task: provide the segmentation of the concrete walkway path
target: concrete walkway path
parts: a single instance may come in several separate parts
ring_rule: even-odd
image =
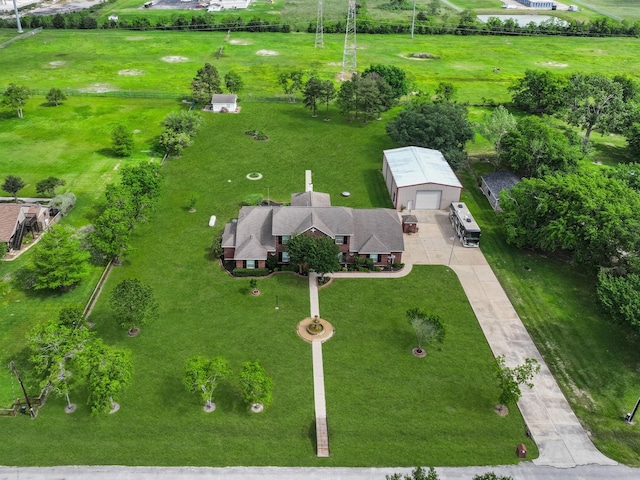
[[[327,420],[323,365],[322,344],[321,340],[315,340],[311,342],[312,346],[312,356],[315,412],[316,426],[317,457],[329,457],[329,442]],[[320,317],[318,296],[317,275],[313,272],[309,274],[309,285],[310,307],[311,318]]]

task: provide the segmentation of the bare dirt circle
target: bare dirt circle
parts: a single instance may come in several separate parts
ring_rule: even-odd
[[[506,416],[509,414],[509,410],[507,406],[502,404],[499,404],[494,406],[494,412],[498,415],[502,417]]]
[[[246,40],[237,39],[233,39],[229,41],[230,44],[235,45],[250,45],[254,43]]]
[[[251,405],[251,411],[255,413],[259,413],[263,411],[264,409],[264,405],[260,403],[255,403]]]
[[[103,93],[113,91],[117,91],[117,88],[112,87],[105,83],[94,83],[87,87],[78,90],[82,92],[93,93]]]
[[[111,414],[116,413],[120,408],[120,404],[116,402],[112,402],[112,407],[108,414]]]
[[[279,55],[279,52],[271,50],[267,50],[261,49],[256,52],[257,55],[264,56],[275,56]]]
[[[118,74],[122,76],[139,76],[144,74],[145,73],[141,70],[135,69],[122,69],[124,70],[119,70]]]
[[[176,63],[187,62],[189,59],[186,57],[175,55],[173,56],[166,56],[162,57],[162,61],[169,63]]]
[[[69,413],[68,414],[72,413],[76,410],[77,406],[76,404],[72,403],[70,404],[68,404],[65,408],[65,413]]]
[[[542,62],[541,65],[546,66],[564,68],[569,66],[569,65],[565,63],[561,63],[552,61],[548,62]]]
[[[65,61],[53,61],[48,63],[48,65],[53,68],[56,68],[61,67],[67,64],[67,62]]]
[[[216,404],[213,402],[206,404],[203,406],[203,410],[207,413],[210,413],[216,410]]]

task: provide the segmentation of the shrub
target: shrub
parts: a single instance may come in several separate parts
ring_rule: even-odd
[[[266,261],[266,268],[272,271],[275,271],[277,267],[278,259],[277,261],[277,256],[273,255],[274,256],[269,255]]]
[[[257,277],[266,276],[269,274],[269,270],[265,268],[256,268],[252,269],[242,268],[235,268],[232,272],[233,275],[237,277]]]
[[[73,193],[69,192],[64,194],[56,195],[51,201],[50,206],[54,209],[61,212],[64,216],[72,209],[76,202],[76,197]]]
[[[286,271],[297,272],[298,270],[298,266],[291,264],[285,264],[281,266],[281,271]]]
[[[242,202],[242,205],[249,206],[257,206],[261,204],[264,197],[260,194],[250,194],[245,197]]]

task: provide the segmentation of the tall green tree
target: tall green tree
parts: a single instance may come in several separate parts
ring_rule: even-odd
[[[43,235],[31,258],[31,269],[34,275],[33,289],[37,290],[48,289],[52,290],[67,289],[74,286],[89,274],[90,270],[88,262],[90,254],[82,248],[80,240],[75,234],[74,230],[69,226],[57,224],[52,226],[49,231]]]
[[[244,88],[244,83],[241,77],[237,72],[233,71],[229,71],[229,72],[225,74],[224,78],[225,86],[228,91],[233,94],[237,94]]]
[[[111,133],[112,144],[112,148],[115,154],[120,157],[129,157],[133,151],[135,143],[134,142],[133,134],[125,125],[119,124],[114,127]]]
[[[336,94],[334,83],[330,80],[325,80],[321,82],[320,100],[326,105],[325,117],[324,120],[327,121],[329,120],[328,114],[330,102],[335,98]]]
[[[353,110],[354,114],[353,117],[357,118],[357,109],[358,107],[356,91],[357,75],[354,75],[350,80],[342,82],[337,94],[337,102],[340,112],[344,115],[350,117]]]
[[[88,371],[87,382],[89,393],[87,403],[91,409],[92,415],[97,415],[101,413],[109,413],[117,404],[118,397],[124,388],[131,384],[133,373],[132,352],[127,349],[119,349],[106,345],[98,338],[89,347],[84,357]]]
[[[63,180],[53,176],[51,176],[39,181],[36,185],[36,191],[38,195],[53,197],[55,196],[55,191],[58,187],[63,186],[67,183]]]
[[[12,175],[8,175],[5,179],[2,185],[2,190],[11,194],[14,196],[14,202],[17,202],[17,192],[24,188],[25,184],[22,178]]]
[[[510,132],[516,128],[517,122],[514,116],[503,106],[501,104],[489,113],[487,113],[483,116],[482,120],[478,125],[478,131],[483,137],[492,142],[496,151],[500,151],[501,140]]]
[[[506,164],[526,177],[540,177],[550,173],[559,172],[566,172],[574,170],[583,156],[580,146],[580,140],[572,130],[561,131],[551,125],[543,118],[531,116],[520,119],[515,128],[504,135],[499,144],[498,155],[502,163]]]
[[[530,358],[525,359],[525,363],[514,367],[507,367],[505,355],[496,357],[495,373],[500,391],[499,403],[503,405],[515,405],[522,395],[521,386],[524,385],[530,388],[534,386],[532,380],[535,375],[540,371],[540,366],[536,359]]]
[[[157,317],[158,313],[158,305],[154,297],[153,290],[151,286],[144,284],[137,279],[124,279],[114,288],[109,301],[110,306],[119,324],[130,332],[134,331]]]
[[[272,401],[272,397],[273,381],[267,374],[264,368],[256,361],[254,362],[244,362],[242,370],[240,374],[240,385],[245,402],[249,405],[260,404],[267,407]]]
[[[71,388],[70,381],[79,378],[72,373],[82,371],[80,358],[94,339],[94,334],[88,330],[86,322],[80,321],[78,317],[82,318],[82,311],[78,309],[64,309],[60,314],[59,318],[38,324],[28,333],[27,342],[30,352],[30,360],[37,374],[42,377],[41,387],[65,397],[67,402],[67,407],[71,412],[73,405],[69,397]]]
[[[592,131],[596,128],[603,133],[608,133],[616,130],[624,118],[625,105],[623,99],[623,88],[621,84],[601,74],[586,74],[575,73],[569,77],[566,91],[567,105],[567,120],[569,124],[582,128],[585,132],[585,142],[588,142]]]
[[[508,191],[501,194],[500,201],[507,242],[521,248],[530,247],[547,252],[566,251],[571,252],[575,262],[593,267],[611,265],[612,259],[624,258],[628,252],[640,251],[640,221],[636,213],[640,210],[640,194],[621,180],[610,178],[598,171],[549,175],[539,179],[525,179]]]
[[[371,64],[362,74],[363,77],[368,77],[371,73],[375,73],[384,79],[391,88],[392,98],[396,100],[403,96],[408,94],[410,90],[410,81],[407,76],[405,71],[399,67],[391,65],[377,64]]]
[[[214,406],[213,399],[213,395],[220,382],[229,377],[232,373],[228,366],[227,360],[220,356],[210,359],[203,356],[194,356],[189,359],[186,365],[185,372],[185,376],[183,382],[186,389],[192,393],[199,393],[206,408],[212,410]]]
[[[597,298],[606,315],[606,318],[610,319],[614,322],[630,327],[637,333],[640,333],[640,275],[634,273],[630,273],[626,275],[620,275],[609,271],[603,270],[598,274],[597,291]]]
[[[322,282],[325,274],[338,270],[340,267],[339,258],[340,250],[332,238],[325,236],[316,237],[305,234],[293,234],[287,243],[286,249],[289,254],[291,262],[300,266],[301,269],[305,267],[318,273]]]
[[[209,63],[205,63],[204,67],[199,69],[191,83],[193,98],[198,104],[210,104],[213,94],[218,94],[222,93],[220,76],[217,68]]]
[[[65,99],[66,101],[66,96],[61,89],[57,88],[51,88],[47,94],[46,93],[46,98],[49,104],[57,106],[61,104]]]
[[[199,112],[193,110],[189,111],[183,110],[178,111],[169,112],[164,119],[162,124],[165,128],[165,130],[170,130],[177,133],[184,133],[188,135],[188,137],[194,137],[198,132],[204,123],[202,116]]]
[[[567,85],[567,81],[566,77],[544,70],[526,70],[524,76],[516,81],[509,89],[512,94],[512,101],[517,108],[523,111],[538,115],[545,114],[550,115],[558,112],[565,106],[565,90]]]
[[[311,109],[312,113],[312,117],[317,117],[317,105],[320,100],[322,93],[322,82],[317,76],[312,76],[306,81],[303,93],[303,102],[305,106]]]
[[[120,169],[121,184],[129,193],[135,222],[145,221],[147,212],[154,208],[160,191],[162,177],[159,163],[151,162],[142,162],[136,165],[126,166]]]
[[[277,76],[278,85],[282,88],[290,103],[295,102],[295,93],[302,90],[304,83],[304,72],[298,70],[287,72],[282,72]]]
[[[31,95],[29,88],[11,83],[6,89],[3,96],[1,104],[17,111],[18,118],[23,119],[23,108]]]
[[[435,93],[435,103],[452,102],[454,99],[456,91],[455,87],[452,83],[448,82],[439,82],[436,88]]]
[[[387,132],[392,139],[402,146],[416,146],[440,150],[451,164],[450,153],[463,152],[467,141],[473,139],[474,133],[468,117],[467,107],[460,104],[446,102],[440,103],[412,104],[403,110],[397,118],[387,124]]]
[[[355,87],[356,91],[356,97],[358,105],[358,110],[362,112],[363,116],[363,123],[367,123],[370,117],[377,117],[384,108],[384,104],[382,95],[378,86],[378,79],[373,75],[365,77],[359,77]]]
[[[177,132],[173,130],[165,130],[161,135],[159,141],[160,145],[164,148],[167,154],[173,156],[180,156],[184,149],[189,145],[191,138],[187,133],[181,132]]]

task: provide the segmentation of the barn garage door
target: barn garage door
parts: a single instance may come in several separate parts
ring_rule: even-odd
[[[440,207],[441,191],[416,191],[416,200],[415,209],[439,209]]]

